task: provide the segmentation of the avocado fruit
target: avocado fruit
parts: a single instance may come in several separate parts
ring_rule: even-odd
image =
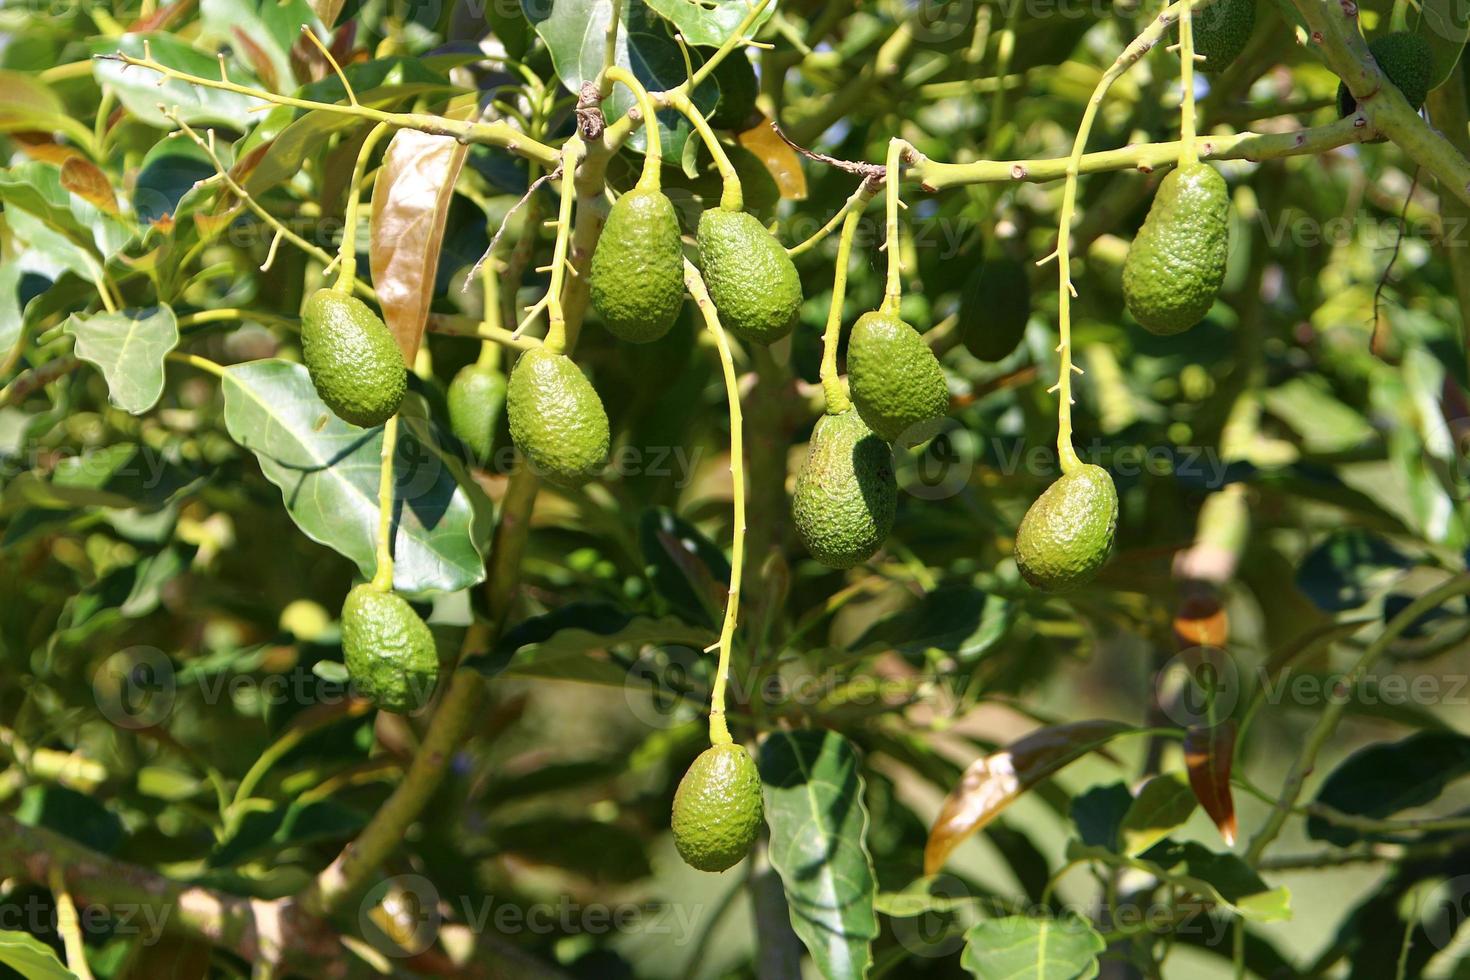
[[[753,215],[714,207],[701,213],[697,233],[702,275],[724,328],[747,342],[770,344],[787,336],[794,326],[802,300],[801,282],[794,264],[785,249]]]
[[[438,676],[438,657],[433,637],[428,627],[405,599],[391,592],[382,591],[363,583],[349,591],[341,613],[341,632],[345,663],[354,692],[368,699],[379,708],[398,713],[410,713],[425,704],[433,692]]]
[[[598,474],[607,462],[610,445],[609,421],[600,398],[584,374],[568,356],[539,348],[523,352],[512,370],[508,386],[506,408],[512,440],[537,473],[555,485],[570,488],[580,486]]]
[[[806,457],[797,476],[792,501],[793,523],[806,548],[817,561],[834,568],[850,568],[870,558],[882,545],[893,525],[897,499],[897,489],[890,448],[869,428],[855,408],[821,417],[813,430]]]
[[[1146,329],[1161,336],[1186,331],[1206,316],[1218,295],[1224,277],[1229,243],[1229,193],[1224,179],[1214,167],[1198,161],[1175,169],[1163,179],[1143,224],[1130,247],[1123,269],[1124,302],[1129,312]]]
[[[749,851],[759,833],[763,817],[761,782],[755,762],[741,745],[726,743],[708,748],[696,758],[679,783],[673,801],[671,827],[678,852],[687,864],[701,871],[722,872],[738,863]]]
[[[934,433],[914,429],[924,423],[944,417],[949,408],[949,392],[943,371],[933,353],[916,330],[893,314],[875,310],[860,317],[852,329],[847,348],[847,368],[852,400],[864,422],[884,441],[914,444]]]
[[[1201,70],[1210,73],[1219,73],[1229,66],[1241,53],[1249,41],[1255,26],[1257,0],[1217,0],[1206,8],[1193,12],[1192,29],[1194,52],[1205,59],[1199,63]],[[1178,43],[1179,33],[1177,24],[1173,30],[1173,40]]]
[[[397,412],[406,389],[407,373],[402,354],[386,325],[361,301],[345,292],[323,287],[310,296],[302,309],[301,336],[303,359],[317,393],[334,414],[345,421],[365,428],[381,425]]]
[[[1092,579],[1106,562],[1111,552],[1118,518],[1118,497],[1112,478],[1104,468],[1091,464],[1083,464],[1072,472],[1064,474],[1045,490],[1026,512],[1016,535],[1015,557],[1023,578],[1034,587],[1046,592],[1059,593],[1072,590]]]
[[[500,370],[480,364],[469,364],[458,371],[448,387],[447,402],[451,431],[470,452],[474,461],[483,462],[490,457],[497,425],[504,410],[508,385],[507,379]]]
[[[1422,36],[1406,31],[1398,31],[1379,36],[1369,43],[1369,50],[1388,81],[1398,88],[1408,103],[1417,111],[1423,106],[1433,79],[1433,55],[1429,44]],[[1339,83],[1337,94],[1339,117],[1346,117],[1356,111],[1357,103],[1345,84]]]
[[[673,203],[660,190],[636,188],[620,196],[611,208],[591,260],[589,281],[591,301],[606,327],[616,338],[633,343],[648,343],[662,338],[674,323],[684,302],[683,255],[678,220]]]
[[[1031,312],[1030,278],[1023,264],[1008,256],[999,255],[988,258],[968,276],[962,288],[959,307],[961,342],[971,354],[982,361],[993,362],[1002,360],[1015,350],[1023,338]]]

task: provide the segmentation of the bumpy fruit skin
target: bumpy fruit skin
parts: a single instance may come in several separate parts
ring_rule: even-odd
[[[1221,72],[1240,55],[1249,41],[1255,25],[1256,13],[1256,0],[1217,0],[1209,6],[1192,14],[1192,29],[1195,53],[1205,59],[1199,64],[1202,70],[1212,73]],[[1178,41],[1178,26],[1173,29],[1174,41]]]
[[[719,96],[715,108],[707,118],[713,128],[732,130],[742,128],[755,111],[758,85],[754,69],[749,59],[737,49],[725,57],[710,75],[718,86]]]
[[[364,427],[381,425],[397,412],[406,388],[406,370],[401,353],[385,324],[361,301],[345,293],[324,287],[310,296],[303,307],[301,332],[303,359],[318,394],[334,413],[347,422]]]
[[[588,379],[569,357],[536,348],[521,355],[512,371],[507,392],[508,423],[513,442],[528,459],[537,473],[551,482],[564,487],[578,487],[591,479],[606,465],[610,444],[610,425],[601,401]]]
[[[398,595],[363,584],[350,591],[342,609],[341,626],[345,664],[356,692],[384,710],[400,713],[412,712],[423,705],[433,692],[438,676],[438,659],[431,631],[408,603]]]
[[[470,451],[478,462],[489,458],[493,445],[495,431],[505,405],[508,383],[503,373],[487,366],[471,364],[461,369],[452,380],[448,388],[447,399],[451,431]]]
[[[876,311],[861,316],[852,330],[847,351],[847,367],[852,399],[863,420],[883,441],[894,442],[902,438],[913,442],[933,433],[911,432],[911,427],[943,417],[948,411],[949,393],[943,372],[934,354],[917,331],[894,315]]]
[[[1066,592],[1092,579],[1105,563],[1111,552],[1118,515],[1118,500],[1115,486],[1107,471],[1096,465],[1086,464],[1075,471],[1058,478],[1029,508],[1022,521],[1016,537],[1015,556],[1022,575],[1033,586],[1046,592]]]
[[[700,871],[722,872],[739,862],[748,852],[758,835],[763,815],[760,777],[754,761],[743,747],[735,744],[722,744],[706,749],[691,765],[676,790],[672,811],[672,830],[677,849],[686,863]]]
[[[856,410],[851,409],[836,415],[824,415],[816,424],[793,492],[793,523],[806,548],[819,561],[833,568],[850,568],[870,558],[881,546],[891,530],[896,509],[897,491],[890,448],[870,430]]]
[[[1369,50],[1387,79],[1398,88],[1414,110],[1422,108],[1432,81],[1432,52],[1427,40],[1405,30],[1380,36],[1369,43]],[[1340,83],[1337,92],[1339,116],[1345,117],[1355,112],[1358,105],[1345,84]]]
[[[1209,311],[1223,282],[1228,252],[1228,189],[1222,176],[1211,166],[1202,162],[1178,168],[1163,179],[1149,212],[1128,253],[1122,273],[1125,305],[1138,322],[1155,334],[1175,334],[1196,325]]]
[[[684,302],[683,255],[675,206],[661,191],[635,189],[623,195],[612,206],[590,263],[590,297],[608,330],[618,338],[633,343],[647,343],[663,337],[675,321]]]
[[[703,211],[696,233],[704,279],[721,318],[722,326],[746,341],[771,344],[791,333],[802,299],[801,284],[795,266],[783,247],[752,214],[716,208]]]
[[[969,352],[980,360],[991,362],[1002,360],[1015,350],[1024,335],[1031,311],[1030,283],[1026,268],[1019,262],[1004,255],[987,260],[968,277],[962,291],[959,312],[962,342]]]

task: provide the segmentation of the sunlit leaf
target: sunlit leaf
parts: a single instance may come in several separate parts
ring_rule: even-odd
[[[807,195],[807,180],[799,156],[777,133],[769,121],[764,120],[759,124],[738,134],[737,142],[751,152],[769,171],[783,199],[792,200],[804,200]]]
[[[177,79],[162,80],[157,72],[104,58],[93,61],[93,70],[98,86],[111,88],[132,115],[152,126],[171,130],[175,124],[157,108],[160,104],[178,110],[180,118],[191,124],[229,126],[240,132],[246,132],[257,118],[250,110],[265,103],[252,97],[222,90],[192,85]],[[122,52],[136,58],[143,58],[145,42],[155,61],[198,77],[219,77],[220,64],[218,59],[166,34],[129,34],[118,38],[101,38],[92,42],[93,54],[107,55]],[[233,66],[229,79],[241,85],[255,85],[257,81],[242,69]]]
[[[106,175],[93,164],[79,157],[68,158],[62,165],[59,177],[61,186],[86,200],[106,213],[116,215],[118,211],[118,205],[114,191]]]
[[[176,317],[167,304],[146,309],[71,315],[62,328],[75,338],[75,355],[101,369],[108,385],[110,402],[136,416],[152,408],[162,394],[164,383],[164,365],[166,354],[177,346],[179,338]]]
[[[718,47],[735,32],[754,5],[750,0],[709,0],[699,3],[691,3],[686,0],[643,0],[650,8],[672,21],[688,44],[707,47]],[[776,3],[768,3],[747,30],[747,35],[751,34],[773,14]]]
[[[1119,828],[1122,852],[1129,855],[1138,855],[1155,845],[1186,820],[1193,813],[1197,802],[1184,774],[1175,772],[1153,777],[1144,784],[1124,815]]]
[[[1017,916],[981,920],[967,931],[961,965],[972,975],[983,980],[1090,980],[1098,974],[1098,957],[1107,947],[1102,937],[1085,921],[1072,913],[1058,918]]]
[[[28,980],[76,980],[76,975],[62,964],[51,947],[25,932],[4,930],[0,932],[0,962]]]
[[[1227,845],[1233,845],[1238,831],[1230,779],[1237,728],[1235,721],[1231,720],[1211,727],[1194,726],[1188,730],[1182,746],[1190,785],[1197,800],[1212,820]]]

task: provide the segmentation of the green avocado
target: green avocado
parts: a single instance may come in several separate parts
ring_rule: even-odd
[[[600,398],[589,381],[569,357],[537,348],[521,354],[512,371],[507,392],[507,411],[511,438],[538,474],[553,483],[565,487],[578,487],[597,475],[607,462],[610,445],[609,422]]]
[[[879,549],[892,528],[896,508],[897,490],[890,448],[871,431],[855,409],[819,418],[810,440],[806,457],[797,478],[792,501],[793,523],[808,551],[819,561],[834,568],[848,568],[867,560]]]
[[[1249,41],[1255,26],[1256,12],[1256,0],[1217,0],[1206,8],[1194,12],[1192,20],[1194,50],[1205,59],[1199,63],[1202,70],[1212,73],[1221,72],[1240,55]],[[1173,39],[1177,44],[1179,34],[1177,24],[1173,30]]]
[[[1404,30],[1380,36],[1369,43],[1369,50],[1388,81],[1397,87],[1411,107],[1417,110],[1423,106],[1433,79],[1433,56],[1428,41],[1416,34]],[[1356,111],[1357,103],[1345,84],[1340,83],[1337,92],[1339,116],[1344,118]]]
[[[406,369],[400,349],[384,323],[361,301],[345,293],[324,287],[308,298],[302,311],[301,334],[303,359],[319,396],[335,414],[347,422],[364,427],[380,426],[397,412],[406,388]]]
[[[401,596],[363,584],[350,590],[342,610],[341,631],[345,663],[355,692],[369,699],[379,708],[398,713],[412,712],[427,702],[434,690],[438,675],[438,658],[432,634],[425,623]]]
[[[1018,530],[1015,545],[1015,557],[1022,575],[1033,586],[1046,592],[1066,592],[1092,579],[1108,559],[1112,547],[1118,515],[1118,498],[1111,476],[1100,466],[1085,464],[1074,472],[1065,474],[1048,487],[1027,511]]]
[[[990,362],[1000,361],[1014,351],[1023,338],[1031,310],[1030,282],[1026,268],[1019,262],[1007,256],[997,256],[988,259],[969,275],[962,289],[959,311],[962,344],[978,359]]]
[[[722,872],[739,862],[749,851],[759,833],[763,815],[760,777],[755,763],[743,746],[732,744],[713,745],[698,756],[679,783],[673,801],[671,827],[678,852],[690,867],[709,872]]]
[[[698,225],[697,239],[704,280],[720,317],[722,326],[747,342],[771,344],[791,333],[802,301],[801,283],[796,269],[785,249],[753,215],[716,208],[703,211]]]
[[[1218,294],[1224,276],[1228,251],[1228,190],[1224,179],[1211,165],[1199,162],[1173,170],[1161,183],[1148,214],[1128,252],[1123,271],[1123,286],[1126,308],[1143,327],[1156,334],[1175,334],[1194,326],[1208,313]]]
[[[915,329],[894,315],[875,310],[860,317],[850,335],[847,351],[847,370],[852,399],[863,420],[883,441],[915,443],[932,433],[910,431],[916,426],[944,417],[949,408],[949,393],[944,374],[934,354]]]
[[[660,190],[634,189],[620,197],[611,208],[590,263],[590,300],[611,334],[631,343],[645,343],[660,339],[673,324],[684,302],[683,255],[675,206]]]
[[[505,405],[508,383],[503,373],[497,369],[477,364],[470,364],[461,369],[452,380],[448,388],[447,399],[451,431],[470,451],[476,461],[483,462],[490,457],[496,428]]]
[[[726,56],[709,76],[718,86],[718,100],[713,111],[708,114],[707,119],[711,126],[717,129],[732,130],[741,130],[754,114],[759,89],[755,72],[750,60],[738,49]]]

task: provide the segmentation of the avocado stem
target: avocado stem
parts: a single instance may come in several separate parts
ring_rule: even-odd
[[[1194,90],[1194,63],[1195,59],[1193,37],[1192,7],[1191,3],[1183,3],[1180,11],[1179,32],[1180,79],[1182,93],[1181,110],[1181,151],[1179,161],[1181,167],[1198,162],[1198,149],[1196,143],[1196,108]]]
[[[378,143],[391,127],[387,122],[380,122],[369,131],[358,151],[348,189],[348,197],[344,214],[344,228],[338,254],[339,264],[339,274],[333,289],[351,295],[356,277],[357,258],[356,249],[356,236],[362,188],[367,162]]]
[[[637,103],[643,119],[646,137],[646,144],[642,171],[637,184],[637,189],[658,191],[660,187],[660,170],[662,161],[661,136],[654,104],[647,90],[630,71],[615,65],[606,70],[605,77],[609,82],[621,83],[631,91]]]
[[[884,247],[887,254],[887,278],[884,298],[881,308],[883,312],[897,315],[900,309],[902,285],[902,263],[898,214],[900,205],[899,186],[901,176],[902,154],[911,147],[906,141],[895,137],[889,143],[886,159],[886,233]]]
[[[575,175],[579,161],[585,154],[585,147],[581,137],[573,135],[562,147],[561,184],[556,236],[545,303],[548,316],[548,328],[544,343],[546,348],[553,353],[563,353],[567,346],[566,318],[561,299],[567,266],[573,205],[576,196]]]
[[[865,178],[854,193],[850,196],[841,208],[818,230],[802,242],[786,249],[788,256],[794,258],[809,251],[822,241],[838,227],[849,212],[854,209],[863,210],[876,194],[882,182],[869,178]]]
[[[831,301],[823,337],[823,351],[820,374],[826,405],[826,414],[839,415],[852,407],[848,392],[837,372],[837,350],[840,340],[842,316],[853,240],[863,210],[856,206],[845,214],[839,236]]]
[[[720,142],[703,115],[693,103],[688,94],[679,88],[665,94],[669,105],[687,117],[713,157],[722,180],[721,209],[736,212],[743,210],[743,192],[739,176]]]
[[[393,533],[394,477],[393,466],[397,440],[399,419],[396,414],[387,420],[383,426],[378,497],[379,517],[376,546],[376,569],[370,584],[375,589],[386,592],[393,591],[393,558],[392,553]]]

